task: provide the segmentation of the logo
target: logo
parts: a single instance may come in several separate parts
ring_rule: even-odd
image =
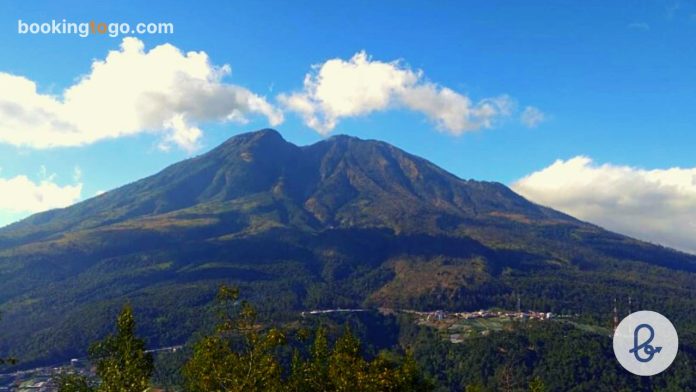
[[[663,347],[654,347],[650,344],[654,338],[654,330],[652,326],[648,324],[642,324],[635,328],[634,335],[634,346],[629,352],[633,353],[636,359],[640,362],[646,363],[651,361],[656,353],[660,353]],[[639,345],[639,334],[640,330],[646,328],[649,332],[649,336],[646,341]],[[643,350],[647,356],[644,358],[640,356],[640,350]]]
[[[615,331],[613,339],[613,347],[616,358],[625,369],[634,374],[642,376],[650,376],[660,373],[669,367],[674,360],[678,351],[678,335],[672,323],[666,318],[660,314],[652,311],[640,311],[631,314],[622,320]]]

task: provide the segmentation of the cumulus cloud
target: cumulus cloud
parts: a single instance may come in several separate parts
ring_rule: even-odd
[[[123,40],[119,50],[110,51],[104,60],[95,60],[89,72],[58,96],[38,93],[36,83],[24,77],[0,72],[0,142],[18,146],[41,148],[86,145],[100,140],[148,132],[163,133],[163,147],[175,145],[188,150],[195,149],[202,133],[197,124],[207,121],[231,121],[246,122],[249,115],[264,115],[272,126],[283,122],[283,114],[265,99],[244,88],[223,82],[223,78],[231,73],[229,65],[213,66],[205,52],[183,52],[169,44],[160,45],[146,52],[143,41],[130,37]]]
[[[67,185],[61,186],[56,183],[54,174],[49,175],[44,167],[41,168],[41,179],[35,182],[23,175],[7,178],[0,177],[0,192],[3,196],[0,199],[0,211],[7,213],[34,213],[44,211],[55,208],[61,208],[71,205],[80,200],[82,191],[82,183],[77,182],[72,185]]]
[[[522,123],[529,128],[534,128],[536,127],[546,120],[546,115],[539,109],[535,107],[531,106],[527,106],[523,111],[520,117]]]
[[[466,132],[491,127],[495,121],[512,113],[514,105],[512,99],[505,95],[484,99],[474,102],[470,98],[451,89],[425,80],[421,70],[413,70],[399,61],[383,62],[371,59],[363,50],[346,61],[342,59],[332,59],[312,67],[312,71],[305,76],[303,90],[289,94],[281,94],[278,98],[284,107],[301,115],[306,125],[325,135],[330,133],[337,125],[342,118],[363,116],[376,112],[396,108],[403,108],[423,113],[441,130],[456,135]]]
[[[607,164],[599,165],[587,157],[579,156],[568,160],[558,160],[548,167],[524,177],[512,185],[514,190],[534,202],[552,207],[603,227],[641,239],[659,243],[696,254],[696,168],[676,168],[653,170],[645,170],[632,167]]]

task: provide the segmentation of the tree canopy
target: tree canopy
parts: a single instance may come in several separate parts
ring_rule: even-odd
[[[218,295],[219,323],[214,334],[203,338],[195,345],[193,355],[184,368],[186,390],[195,391],[308,391],[376,391],[427,391],[432,389],[432,385],[423,379],[412,357],[408,354],[405,359],[391,358],[385,353],[380,353],[376,358],[367,359],[362,355],[360,341],[347,328],[333,346],[329,343],[326,329],[321,327],[314,332],[314,342],[304,351],[301,343],[312,333],[301,333],[293,349],[290,364],[286,366],[281,352],[290,345],[286,332],[276,328],[263,329],[256,319],[256,312],[250,304],[238,301],[239,294],[238,290],[223,286]]]
[[[147,390],[150,385],[150,378],[154,370],[152,354],[146,352],[145,341],[136,336],[136,325],[131,306],[125,305],[116,320],[116,332],[108,336],[103,340],[95,343],[89,349],[90,358],[95,365],[98,382],[91,380],[84,376],[73,374],[64,375],[59,382],[59,388],[61,392],[83,392],[87,391],[108,392],[141,392]]]

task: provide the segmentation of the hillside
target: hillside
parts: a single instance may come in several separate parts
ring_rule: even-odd
[[[696,292],[696,257],[609,232],[553,210],[529,202],[501,184],[460,179],[429,162],[383,142],[337,136],[309,146],[295,146],[271,129],[236,136],[208,153],[171,166],[157,174],[64,209],[45,212],[0,229],[0,308],[3,313],[0,352],[12,351],[29,365],[79,355],[88,343],[104,333],[120,304],[130,301],[145,321],[143,331],[153,346],[183,342],[205,322],[205,309],[220,281],[234,283],[255,298],[269,317],[291,319],[300,309],[345,306],[475,309],[492,306],[513,306],[519,293],[530,308],[556,312],[578,313],[601,324],[609,316],[611,298],[631,295],[642,307],[657,307],[684,329],[696,331],[692,320],[696,306],[690,299]]]

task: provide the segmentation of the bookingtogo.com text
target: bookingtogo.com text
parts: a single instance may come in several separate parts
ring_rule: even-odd
[[[92,35],[102,35],[110,37],[117,37],[123,35],[135,35],[174,34],[174,23],[168,22],[146,23],[142,22],[131,25],[130,23],[113,23],[89,21],[90,22],[70,22],[65,19],[39,23],[33,22],[26,22],[20,19],[18,21],[18,34],[67,35],[75,35],[83,38]]]

